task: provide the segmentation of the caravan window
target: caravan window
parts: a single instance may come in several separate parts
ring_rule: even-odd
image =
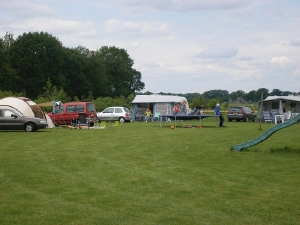
[[[156,106],[155,114],[163,115],[164,114],[170,114],[171,112],[171,110],[172,108],[170,103],[157,103]]]

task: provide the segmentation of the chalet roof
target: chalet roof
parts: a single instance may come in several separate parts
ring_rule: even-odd
[[[161,95],[157,94],[154,94],[150,95],[136,95],[135,99],[130,103],[170,103],[181,102],[184,100],[186,100],[186,98],[181,96]]]
[[[300,96],[294,96],[290,95],[292,96],[269,96],[264,100],[263,101],[263,102],[270,101],[282,100],[291,101],[295,101],[300,102]]]

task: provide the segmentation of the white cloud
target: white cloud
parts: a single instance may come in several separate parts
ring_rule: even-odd
[[[77,0],[73,1],[43,0],[2,0],[0,6],[0,35],[4,36],[6,32],[12,32],[15,37],[26,32],[47,32],[57,37],[66,47],[75,47],[82,45],[92,49],[98,49],[104,46],[114,46],[128,50],[128,54],[134,61],[134,68],[142,72],[142,80],[146,86],[144,91],[159,92],[200,92],[215,89],[225,89],[229,91],[235,91],[241,89],[245,91],[256,90],[264,85],[271,90],[275,88],[293,91],[299,91],[299,68],[300,62],[299,45],[300,3],[280,0],[267,1],[247,0],[188,0],[184,1],[172,0],[101,0]],[[288,75],[290,82],[285,82]]]
[[[136,34],[143,34],[156,33],[160,33],[164,32],[168,30],[168,25],[166,24],[156,24],[145,22],[125,21],[123,21],[115,19],[110,19],[112,20],[107,20],[104,25],[105,27],[105,31],[109,33],[126,32],[124,33],[132,32]]]
[[[196,56],[198,58],[230,58],[236,56],[237,52],[238,54],[238,49],[235,47],[225,47],[227,48],[221,47],[212,47],[207,49],[206,49]]]
[[[184,11],[186,12],[204,10],[211,10],[232,9],[243,8],[253,4],[255,2],[252,0],[212,0],[208,1],[204,0],[187,0],[183,1],[173,0],[163,0],[165,1],[157,0],[146,0],[142,1],[138,0],[115,0],[115,4],[134,8],[145,9],[150,8],[159,10],[174,11]]]
[[[295,70],[293,74],[294,77],[300,77],[300,68],[299,68]]]
[[[287,57],[285,56],[281,56],[279,57],[273,57],[270,61],[271,63],[283,65],[288,63],[292,61]]]
[[[290,44],[292,46],[300,46],[300,39],[299,41],[295,40],[296,41],[291,41]]]
[[[3,12],[11,15],[10,17],[26,18],[29,17],[44,17],[46,16],[53,15],[55,11],[48,6],[44,4],[35,4],[30,2],[26,0],[1,0],[0,8],[0,12]]]
[[[133,42],[133,44],[132,42],[130,46],[133,48],[139,48],[140,46],[140,44],[136,41]]]

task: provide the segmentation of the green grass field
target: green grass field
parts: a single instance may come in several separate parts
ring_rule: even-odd
[[[109,122],[106,130],[70,130],[63,128],[47,129],[32,133],[13,131],[0,132],[1,149],[0,154],[0,224],[121,224],[258,224],[300,224],[300,150],[299,139],[300,123],[279,131],[260,144],[241,152],[230,152],[232,145],[254,139],[273,125],[269,124],[262,124],[262,131],[259,131],[259,123],[225,122],[226,128],[216,128],[213,119],[205,119],[203,128],[182,128],[170,129],[171,123],[164,123],[165,127],[160,127],[158,122],[137,122],[121,124],[119,129],[114,129]],[[187,121],[197,126],[197,121]]]

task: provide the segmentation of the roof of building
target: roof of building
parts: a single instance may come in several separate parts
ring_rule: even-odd
[[[264,100],[263,101],[263,102],[270,101],[282,100],[293,101],[300,101],[300,96],[295,96],[291,95],[289,96],[269,96]]]
[[[181,102],[184,100],[186,100],[186,98],[181,96],[161,95],[157,94],[154,94],[150,95],[136,95],[135,99],[130,103],[168,103],[172,102],[173,103],[177,102]]]

